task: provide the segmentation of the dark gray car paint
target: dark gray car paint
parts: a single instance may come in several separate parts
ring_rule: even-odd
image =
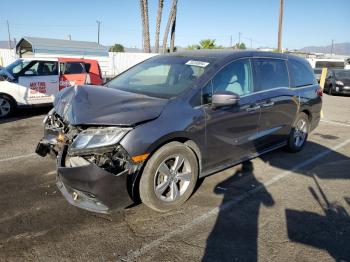
[[[200,56],[211,57],[212,61],[205,73],[188,89],[177,97],[167,100],[109,89],[92,87],[78,87],[62,93],[55,103],[56,111],[73,125],[132,125],[137,126],[125,136],[120,143],[131,156],[152,153],[163,144],[173,140],[192,140],[200,150],[202,174],[207,174],[218,166],[226,166],[230,163],[236,163],[276,146],[278,142],[286,140],[297,113],[303,111],[310,115],[311,126],[315,127],[319,121],[321,98],[315,93],[319,85],[312,85],[301,88],[282,88],[241,97],[239,104],[226,108],[213,109],[210,105],[204,105],[193,103],[194,98],[199,95],[201,89],[222,67],[236,59],[243,58],[268,57],[286,59],[296,59],[306,63],[305,60],[292,56],[281,54],[245,51],[245,52],[222,52],[218,53],[202,51],[193,53],[177,53],[172,55],[186,56],[200,60]],[[253,107],[258,103],[267,103],[272,100],[275,104],[270,108],[260,108],[252,112],[247,111],[247,107]]]
[[[202,174],[209,174],[219,166],[227,166],[231,163],[236,163],[251,157],[256,156],[257,152],[264,152],[279,145],[284,145],[291,130],[292,125],[298,113],[303,111],[310,116],[312,130],[316,126],[320,117],[321,99],[315,91],[320,87],[316,84],[300,88],[292,88],[286,87],[253,94],[241,98],[238,104],[231,107],[214,109],[209,104],[198,107],[192,107],[190,103],[196,92],[192,90],[177,98],[166,106],[160,117],[133,130],[121,141],[122,146],[132,155],[142,154],[146,152],[152,153],[156,149],[166,142],[173,140],[189,139],[194,141],[200,149],[202,157]],[[222,67],[235,59],[243,57],[268,57],[288,59],[289,56],[277,54],[248,52],[239,52],[229,58],[225,57],[215,64],[215,69],[208,71],[204,79],[198,79],[198,86],[204,86],[215,74]],[[247,107],[261,106],[255,111],[246,112]],[[273,106],[263,106],[270,103],[274,102]],[[304,62],[301,58],[291,57],[295,59]]]
[[[56,113],[60,115],[66,121],[73,125],[107,125],[130,126],[158,117],[168,100],[135,94],[114,89],[96,86],[75,86],[77,87],[67,88],[57,96],[54,103]]]

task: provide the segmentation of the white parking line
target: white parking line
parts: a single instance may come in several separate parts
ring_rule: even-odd
[[[0,159],[0,162],[3,162],[15,160],[23,158],[27,158],[32,157],[37,155],[35,153],[31,153],[31,154],[22,155],[10,157],[8,158],[4,158]]]
[[[293,167],[291,170],[282,172],[254,189],[244,193],[236,198],[220,206],[213,209],[199,217],[186,224],[171,232],[155,240],[150,243],[145,245],[138,250],[130,253],[125,257],[120,260],[124,261],[128,261],[133,260],[151,250],[155,248],[172,237],[178,235],[187,230],[201,223],[207,219],[212,217],[218,215],[218,213],[229,209],[238,203],[257,193],[262,189],[271,185],[286,177],[291,174],[295,171],[305,167],[306,166],[345,146],[350,143],[350,139],[349,139],[341,143],[321,152],[313,157]]]
[[[350,127],[350,124],[343,123],[341,122],[332,121],[332,120],[321,119],[320,121],[323,122],[335,125],[341,126]]]

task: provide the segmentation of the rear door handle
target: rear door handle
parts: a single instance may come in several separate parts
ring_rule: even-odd
[[[48,82],[50,83],[57,83],[59,81],[55,80],[51,80],[51,81]]]
[[[260,106],[258,105],[259,106],[249,107],[245,110],[248,112],[252,112],[256,111],[260,109]]]

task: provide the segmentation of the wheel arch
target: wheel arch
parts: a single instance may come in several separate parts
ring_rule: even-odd
[[[163,137],[154,142],[149,148],[148,152],[149,154],[148,158],[143,162],[141,167],[139,171],[136,175],[132,180],[132,197],[134,201],[138,202],[140,201],[139,190],[139,183],[145,166],[152,155],[160,148],[166,144],[173,142],[179,142],[191,149],[195,156],[197,160],[199,173],[198,176],[200,175],[202,168],[202,153],[200,148],[196,142],[190,137],[186,135],[182,133],[174,133]]]
[[[309,123],[313,122],[312,121],[312,116],[311,111],[307,109],[303,109],[301,112],[301,113],[305,113],[308,117]]]
[[[12,101],[14,104],[16,108],[18,104],[17,103],[17,102],[13,96],[7,93],[1,92],[0,91],[0,95],[3,95],[9,97]]]

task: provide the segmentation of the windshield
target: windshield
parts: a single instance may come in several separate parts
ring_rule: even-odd
[[[334,71],[336,76],[336,78],[350,78],[350,70],[338,70]]]
[[[206,59],[201,58],[199,59],[195,59],[186,57],[166,56],[157,56],[139,64],[118,76],[105,85],[108,87],[135,93],[143,94],[154,97],[167,98],[175,97],[188,88],[193,85],[196,80],[204,73],[210,62]]]
[[[14,76],[15,75],[19,73],[22,69],[30,63],[30,61],[27,61],[20,59],[18,60],[17,60],[6,67],[5,66],[6,71],[10,73],[10,74]]]

